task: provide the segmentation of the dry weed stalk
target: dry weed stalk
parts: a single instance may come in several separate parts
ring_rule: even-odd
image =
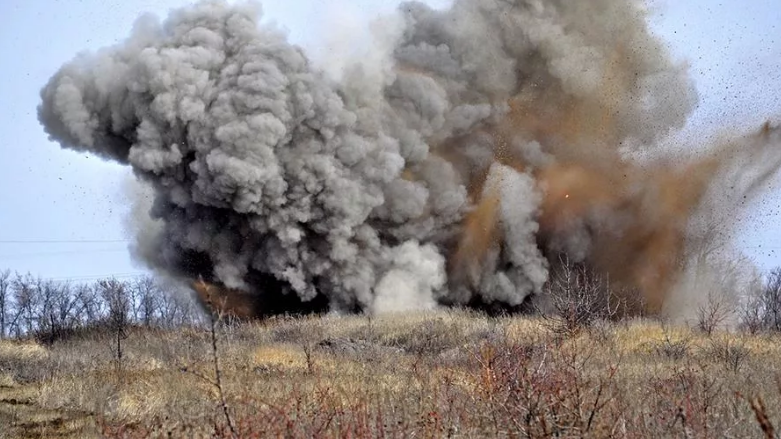
[[[222,311],[219,311],[215,319],[215,313],[209,311],[209,326],[214,379],[209,378],[204,375],[185,367],[180,369],[184,372],[188,372],[210,384],[217,390],[222,412],[231,434],[231,437],[238,438],[237,431],[233,420],[231,416],[224,390],[222,379],[222,371],[220,365],[220,357],[218,349],[217,330],[217,326],[222,320],[224,316]],[[211,310],[220,310],[225,308],[215,306],[212,293],[210,286],[199,277],[200,285],[205,293],[206,305]],[[219,431],[216,425],[214,431]]]
[[[745,400],[749,403],[757,421],[766,439],[775,439],[775,430],[773,425],[768,416],[764,401],[761,396],[754,397],[749,400],[739,392],[735,392],[737,397]]]

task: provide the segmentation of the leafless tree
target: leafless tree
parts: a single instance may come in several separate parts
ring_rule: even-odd
[[[59,287],[59,294],[55,297],[54,306],[53,306],[56,320],[63,328],[71,329],[80,326],[80,319],[78,315],[78,303],[74,294],[74,287],[69,283],[61,283]]]
[[[17,337],[23,333],[32,333],[36,328],[36,319],[35,312],[38,302],[38,295],[36,289],[34,278],[29,274],[23,276],[17,274],[12,282],[12,286],[15,305],[15,310],[14,323],[16,327]]]
[[[170,328],[185,325],[195,325],[204,323],[208,323],[205,315],[197,306],[193,298],[184,291],[182,291],[174,285],[168,285],[167,288],[158,295],[156,303],[158,311],[158,318],[162,326]]]
[[[101,316],[101,310],[103,307],[98,296],[94,285],[82,284],[73,287],[73,295],[76,309],[75,313],[81,325],[86,326],[100,320]]]
[[[741,326],[749,332],[754,333],[764,330],[773,331],[781,331],[781,266],[771,271],[765,279],[761,286],[753,289],[747,296],[744,301],[741,311]]]
[[[122,346],[122,340],[127,337],[126,329],[129,323],[130,307],[131,309],[127,285],[115,279],[99,281],[97,287],[101,298],[105,304],[108,312],[107,321],[112,332],[115,344],[114,346],[118,369],[122,368],[123,353]]]
[[[179,318],[181,313],[177,303],[172,294],[161,294],[158,306],[157,316],[162,326],[169,328],[175,326],[175,321]]]
[[[191,295],[184,291],[179,291],[175,296],[175,301],[180,310],[180,320],[175,322],[177,326],[201,326],[209,324],[209,319],[208,314],[203,311]],[[222,316],[221,321],[226,325],[234,321],[228,316]]]
[[[71,285],[67,283],[44,282],[40,290],[42,295],[41,304],[39,308],[40,318],[36,332],[40,341],[47,343],[52,343],[70,335],[82,324],[77,314],[78,304]]]
[[[74,284],[50,281],[30,274],[12,274],[8,271],[0,271],[0,338],[7,337],[37,336],[43,342],[52,342],[75,333],[76,329],[99,325],[108,325],[116,336],[114,348],[121,358],[121,342],[125,329],[132,324],[170,328],[182,326],[203,325],[207,323],[206,315],[192,296],[175,284],[162,284],[157,279],[148,276],[125,282],[114,279],[102,280],[89,284]]]
[[[34,332],[40,335],[45,335],[50,338],[53,337],[54,333],[60,330],[55,319],[54,305],[55,299],[58,293],[56,284],[51,281],[46,281],[39,277],[35,282],[35,290],[38,296],[36,311],[36,320],[37,324]]]
[[[770,273],[762,291],[761,302],[761,306],[765,324],[766,327],[774,331],[781,331],[781,268],[776,268]]]
[[[764,312],[762,302],[762,285],[758,288],[751,288],[744,297],[739,309],[740,325],[741,329],[753,335],[757,334],[765,329],[764,318]]]
[[[9,321],[9,316],[11,305],[10,301],[11,297],[11,274],[9,270],[0,272],[0,339],[7,337],[7,332]]]
[[[135,321],[147,327],[150,327],[156,324],[155,313],[158,306],[158,300],[162,293],[159,286],[151,276],[144,276],[136,280],[131,286],[132,290],[134,309],[133,317]]]

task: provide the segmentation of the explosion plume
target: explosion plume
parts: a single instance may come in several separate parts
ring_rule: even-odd
[[[246,318],[287,311],[318,310],[382,312],[454,305],[522,307],[540,294],[561,255],[609,275],[613,283],[644,298],[650,312],[659,312],[686,267],[692,249],[714,239],[713,227],[734,228],[734,210],[781,166],[781,130],[768,125],[753,133],[702,146],[701,156],[662,148],[663,138],[684,126],[698,99],[685,65],[674,64],[661,42],[649,32],[642,3],[630,0],[567,1],[563,0],[455,0],[450,8],[438,11],[418,2],[402,3],[396,16],[385,19],[371,59],[348,62],[337,80],[317,68],[275,28],[260,25],[260,5],[205,1],[175,11],[162,23],[148,15],[139,19],[127,41],[66,63],[42,89],[39,118],[49,136],[66,148],[89,152],[129,166],[154,194],[153,207],[139,221],[135,254],[153,268],[191,282],[198,293],[217,290],[225,307]]]

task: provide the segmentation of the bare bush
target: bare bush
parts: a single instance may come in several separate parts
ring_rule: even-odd
[[[591,271],[584,265],[574,265],[566,258],[562,258],[558,267],[552,272],[549,280],[545,287],[545,295],[555,315],[552,320],[544,311],[542,314],[550,324],[551,329],[557,333],[565,335],[573,335],[578,333],[583,329],[593,326],[595,322],[603,320],[610,320],[617,316],[621,306],[620,302],[610,287],[609,280]]]
[[[745,341],[732,339],[725,339],[721,340],[712,340],[709,349],[708,354],[721,363],[730,371],[735,373],[739,372],[741,367],[750,355],[750,351],[745,345]]]
[[[685,358],[690,353],[691,338],[686,336],[675,339],[671,336],[671,332],[668,326],[663,321],[662,325],[663,335],[663,339],[654,346],[654,351],[659,355],[676,361]]]
[[[709,336],[716,330],[721,327],[734,313],[734,305],[728,296],[724,292],[718,291],[710,291],[707,296],[705,302],[698,307],[696,317],[697,328]]]

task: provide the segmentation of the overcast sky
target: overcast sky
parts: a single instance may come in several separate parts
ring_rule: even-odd
[[[190,3],[182,0],[67,0],[0,0],[0,183],[0,267],[54,279],[88,280],[109,275],[127,277],[144,270],[130,260],[122,220],[128,208],[122,189],[130,173],[118,165],[63,149],[48,140],[36,117],[40,89],[61,65],[81,50],[94,50],[126,38],[136,17],[145,11],[164,16],[169,9]],[[685,133],[695,135],[732,125],[740,127],[757,126],[768,119],[781,123],[781,11],[776,0],[670,0],[653,2],[652,28],[668,43],[677,58],[689,60],[701,97],[701,104]],[[275,21],[289,31],[290,39],[315,54],[331,53],[323,41],[339,27],[360,30],[365,18],[393,10],[398,0],[277,0],[264,2],[264,21]],[[736,243],[764,269],[781,264],[781,179],[776,179],[742,222],[744,230]],[[426,2],[438,7],[448,4],[447,0]]]

